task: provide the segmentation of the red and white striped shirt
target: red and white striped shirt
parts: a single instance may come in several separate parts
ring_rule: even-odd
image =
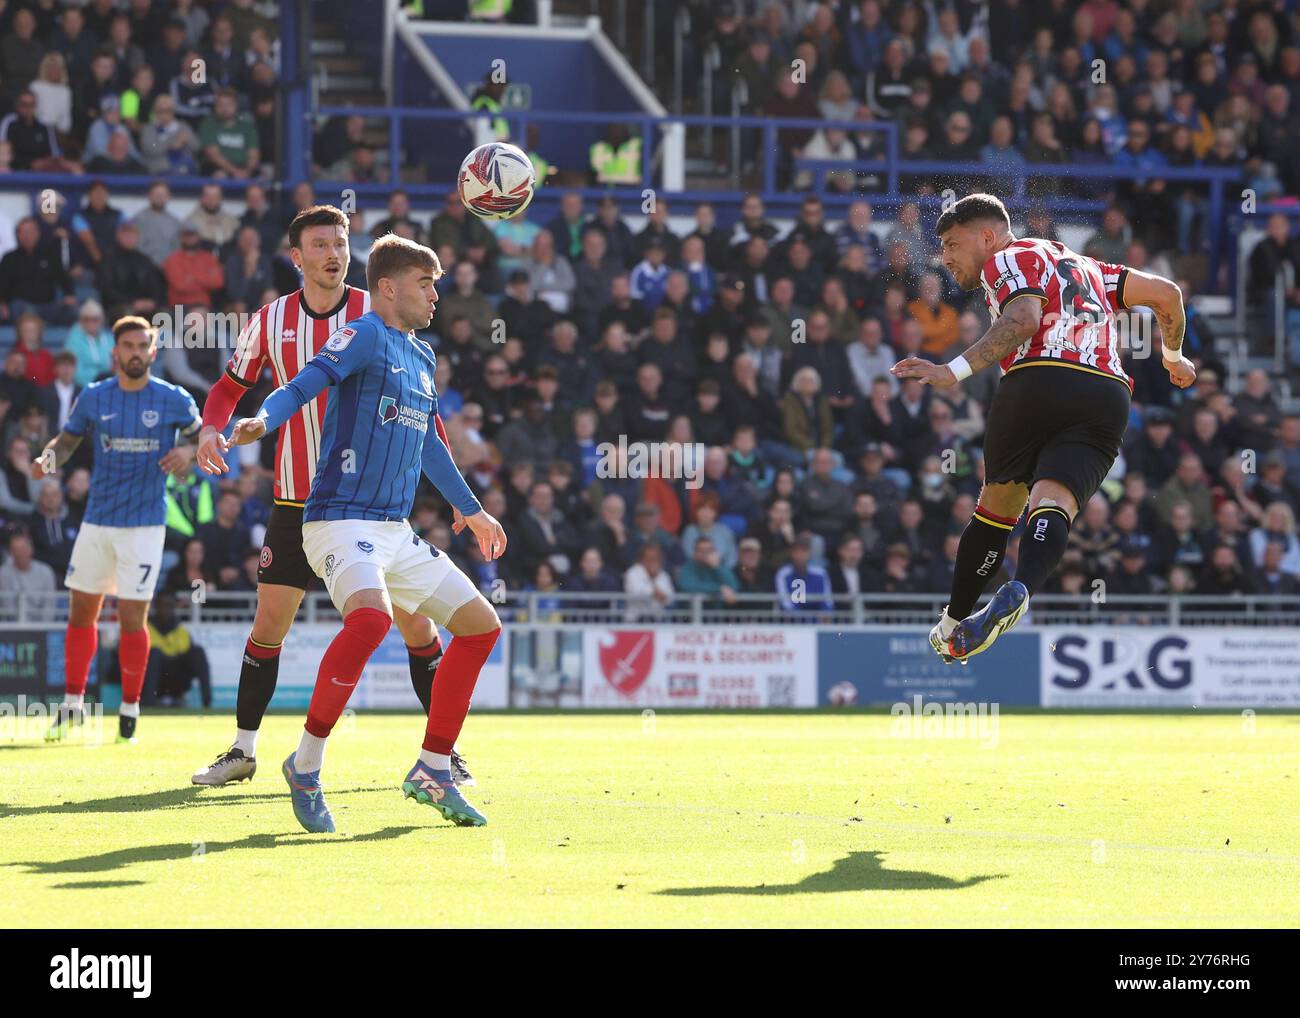
[[[322,314],[313,313],[305,304],[301,288],[262,307],[243,330],[225,370],[230,378],[247,389],[255,385],[265,366],[269,364],[275,384],[280,387],[292,380],[338,328],[370,311],[369,292],[348,286],[339,305]],[[277,502],[302,506],[307,496],[316,468],[328,395],[328,390],[296,414],[279,430],[277,438],[274,496]]]
[[[1043,301],[1042,321],[1034,334],[1000,362],[1004,373],[1029,364],[1056,364],[1118,378],[1132,389],[1132,382],[1122,366],[1120,332],[1115,315],[1124,310],[1123,285],[1128,268],[1081,255],[1057,242],[1028,238],[1016,240],[987,260],[982,271],[982,284],[991,316],[996,319],[1012,300],[1026,295]]]

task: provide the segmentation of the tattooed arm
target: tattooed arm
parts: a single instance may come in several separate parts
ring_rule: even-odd
[[[1130,268],[1123,278],[1122,290],[1118,295],[1124,307],[1148,307],[1153,311],[1162,333],[1162,357],[1172,382],[1180,388],[1185,388],[1195,382],[1196,368],[1182,351],[1186,320],[1181,291],[1177,285],[1167,278]]]
[[[971,373],[998,363],[1034,335],[1042,319],[1042,302],[1032,295],[1026,294],[1011,301],[982,337],[968,348],[962,355]],[[890,371],[898,378],[917,378],[938,388],[947,388],[956,383],[958,377],[951,366],[937,364],[915,357],[909,357],[899,362]]]
[[[47,443],[42,452],[31,464],[30,471],[32,477],[38,479],[53,473],[64,465],[82,442],[82,436],[71,434],[65,431],[61,431]]]

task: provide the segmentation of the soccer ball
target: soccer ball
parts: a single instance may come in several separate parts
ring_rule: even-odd
[[[524,210],[532,200],[536,184],[536,174],[532,163],[527,154],[512,144],[493,142],[478,147],[469,153],[460,167],[457,186],[460,199],[467,209],[483,219],[507,219]]]

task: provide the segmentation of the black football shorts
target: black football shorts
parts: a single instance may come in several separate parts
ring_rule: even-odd
[[[1075,367],[1058,364],[1030,364],[1011,370],[1001,379],[992,401],[984,441],[986,483],[1021,483],[1031,488],[1036,480],[1053,480],[1065,485],[1073,493],[1080,511],[1101,485],[1120,451],[1129,418],[1130,394],[1127,384],[1118,378]]]

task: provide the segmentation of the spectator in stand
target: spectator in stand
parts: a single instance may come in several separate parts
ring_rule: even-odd
[[[6,459],[0,471],[0,512],[14,519],[30,515],[34,510],[34,484],[30,472],[32,459],[31,444],[18,433],[8,441]],[[6,415],[7,422],[25,412],[29,402],[21,404],[19,414],[10,410]],[[12,355],[6,359],[6,376],[10,369]]]
[[[1253,593],[1254,589],[1250,577],[1246,572],[1235,551],[1229,546],[1218,546],[1212,550],[1209,564],[1203,571],[1198,581],[1197,588],[1199,593],[1227,598],[1231,598]]]
[[[776,571],[774,583],[781,610],[787,613],[810,612],[814,611],[827,612],[833,611],[835,607],[829,574],[824,567],[812,563],[812,539],[807,533],[801,533],[794,539],[789,550],[789,561]]]
[[[1180,456],[1175,474],[1161,488],[1156,498],[1156,507],[1162,521],[1167,524],[1171,521],[1174,506],[1181,502],[1187,502],[1192,508],[1195,529],[1206,530],[1212,523],[1212,498],[1210,490],[1204,479],[1204,467],[1197,454],[1188,452]]]
[[[250,119],[239,111],[239,97],[234,88],[226,87],[218,91],[213,102],[212,113],[199,124],[199,143],[203,151],[204,167],[215,177],[231,177],[242,179],[255,176],[261,163],[261,152],[257,146],[257,132]]]
[[[221,249],[233,239],[239,227],[238,220],[222,208],[223,194],[220,184],[205,184],[201,190],[199,203],[184,220],[185,224],[194,228],[203,244],[215,249]]]
[[[1130,472],[1141,473],[1152,486],[1160,487],[1173,475],[1178,463],[1178,443],[1174,440],[1173,415],[1164,407],[1151,407],[1146,410],[1143,429],[1137,436],[1130,439],[1124,451],[1127,466]]]
[[[87,172],[104,175],[143,175],[146,171],[144,165],[131,151],[134,147],[129,131],[123,126],[109,134],[105,152],[91,159],[87,165]]]
[[[242,313],[256,310],[260,304],[260,294],[272,285],[272,270],[270,260],[261,250],[261,236],[253,226],[242,226],[237,235],[235,249],[227,258],[224,265],[225,292],[235,312]]]
[[[14,323],[23,313],[34,312],[50,324],[70,324],[74,320],[77,301],[72,282],[56,252],[50,245],[41,243],[39,227],[35,219],[29,217],[19,221],[16,230],[17,247],[0,258],[0,324]]]
[[[23,355],[27,378],[38,388],[48,387],[54,379],[54,360],[49,350],[43,347],[44,322],[39,315],[29,312],[18,317],[15,327],[16,342],[15,349]]]
[[[150,185],[147,193],[148,205],[132,218],[140,233],[138,248],[157,266],[161,266],[168,256],[179,247],[181,223],[168,209],[172,196],[169,186],[163,181],[156,181]]]
[[[532,291],[559,315],[570,313],[577,284],[574,272],[567,259],[556,254],[552,233],[544,230],[535,237],[528,257],[525,261],[524,268],[529,274]]]
[[[920,324],[923,336],[921,351],[933,358],[941,357],[957,340],[959,333],[958,315],[952,306],[942,300],[942,287],[939,275],[934,272],[927,272],[921,277],[917,299],[908,304],[908,313]]]
[[[146,172],[154,174],[181,175],[198,173],[197,159],[200,143],[192,127],[176,115],[176,102],[170,94],[159,94],[153,99],[151,116],[140,132],[140,149]]]
[[[1153,595],[1157,587],[1148,566],[1150,538],[1143,534],[1134,534],[1121,538],[1119,545],[1119,566],[1104,577],[1105,587],[1108,594],[1121,595]]]
[[[7,543],[9,557],[0,567],[0,612],[8,619],[22,618],[31,622],[51,622],[55,620],[57,583],[54,572],[49,565],[36,559],[32,539],[25,529],[18,528],[10,531]],[[22,602],[21,615],[18,601]]]
[[[803,367],[794,373],[790,383],[790,389],[780,402],[785,444],[798,453],[806,454],[817,446],[830,447],[833,442],[834,427],[830,400],[821,394],[822,380],[815,367]]]
[[[218,585],[222,590],[235,586],[239,578],[242,561],[251,544],[250,531],[240,523],[241,503],[239,496],[234,491],[226,491],[217,499],[215,519],[198,527],[195,535],[202,543],[204,550],[204,561],[215,574]]]
[[[182,227],[180,235],[181,246],[169,256],[161,267],[167,284],[167,302],[172,305],[196,304],[210,306],[214,303],[214,297],[225,285],[224,271],[216,256],[200,244],[200,234],[188,218]]]
[[[710,538],[701,536],[696,538],[692,544],[692,556],[679,568],[677,588],[681,594],[703,594],[712,600],[705,606],[716,608],[723,604],[732,605],[736,603],[736,589],[739,583],[732,569],[722,562],[721,553]]]
[[[98,301],[92,299],[83,303],[80,309],[77,322],[71,327],[64,348],[76,357],[75,383],[79,387],[83,387],[111,372],[113,341],[112,332],[107,326],[104,309]]]
[[[1249,533],[1249,542],[1252,561],[1263,564],[1267,547],[1274,543],[1281,544],[1283,552],[1275,567],[1293,577],[1300,578],[1300,540],[1297,536],[1296,514],[1291,505],[1281,500],[1266,506],[1261,524]]]
[[[60,588],[67,569],[78,528],[77,522],[72,519],[65,504],[61,484],[56,477],[48,477],[37,483],[36,510],[27,518],[26,526],[33,539],[35,557],[53,570]]]
[[[637,554],[636,563],[625,573],[623,588],[628,599],[628,622],[648,621],[663,617],[675,599],[675,590],[671,577],[665,568],[663,551],[657,543],[649,542],[642,545]]]
[[[213,85],[208,81],[202,55],[191,50],[181,60],[182,71],[170,80],[170,95],[176,107],[176,115],[196,131],[213,110],[215,101],[215,91]]]
[[[140,233],[135,221],[126,220],[117,227],[115,244],[101,261],[97,273],[99,290],[114,320],[125,314],[139,315],[151,320],[166,298],[166,285],[161,270],[139,249]]]
[[[54,356],[54,377],[49,386],[41,390],[37,395],[37,400],[48,422],[51,432],[61,431],[71,412],[72,406],[82,390],[75,380],[77,361],[76,355],[66,348]],[[75,453],[70,462],[76,459]]]

